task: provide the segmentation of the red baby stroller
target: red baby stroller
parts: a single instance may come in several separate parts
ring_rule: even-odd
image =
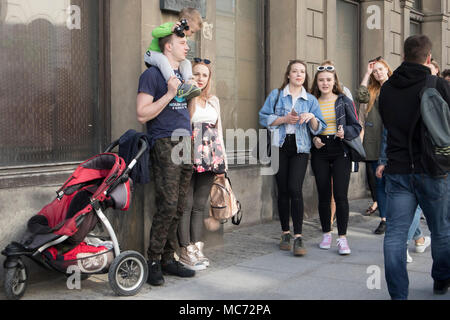
[[[131,251],[121,252],[116,235],[110,223],[103,212],[108,208],[112,208],[127,211],[131,200],[131,181],[129,174],[148,147],[145,139],[140,139],[138,153],[128,166],[122,158],[110,152],[119,144],[119,140],[113,143],[105,152],[90,159],[81,164],[57,192],[57,198],[29,220],[26,234],[21,242],[13,242],[1,252],[6,258],[4,265],[5,275],[5,292],[8,299],[20,299],[25,292],[28,276],[26,267],[22,260],[22,256],[28,257],[44,267],[64,273],[77,268],[82,279],[94,274],[108,274],[108,279],[111,287],[117,295],[130,296],[138,293],[147,279],[148,273],[148,267],[145,258],[137,252]],[[109,234],[109,242],[95,236],[87,235],[101,222]],[[86,243],[87,236],[92,237],[99,242],[111,244],[96,247]]]

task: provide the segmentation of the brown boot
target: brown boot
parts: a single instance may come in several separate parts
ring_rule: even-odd
[[[306,255],[307,251],[304,245],[302,237],[298,237],[294,239],[293,252],[294,256],[302,256]]]
[[[292,237],[290,233],[286,233],[288,234],[282,234],[279,247],[281,248],[279,249],[285,251],[289,251],[293,248],[292,247],[290,242]]]

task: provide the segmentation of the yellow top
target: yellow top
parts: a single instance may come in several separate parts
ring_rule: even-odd
[[[325,121],[328,127],[320,134],[324,135],[336,135],[337,131],[336,118],[335,105],[336,99],[332,100],[324,101],[319,101],[320,108]]]

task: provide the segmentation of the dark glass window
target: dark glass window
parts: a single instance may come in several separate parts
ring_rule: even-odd
[[[42,1],[10,0],[1,2],[0,19],[0,167],[36,165],[80,161],[99,151],[98,148],[102,123],[99,96],[99,1],[83,0],[62,0]]]
[[[410,34],[411,36],[416,35],[418,35],[422,33],[421,29],[421,25],[420,22],[411,20],[410,23]]]
[[[414,0],[413,7],[415,9],[419,11],[423,10],[422,9],[422,0]]]

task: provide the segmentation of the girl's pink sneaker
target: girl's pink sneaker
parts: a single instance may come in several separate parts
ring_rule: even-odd
[[[331,234],[325,233],[327,234],[323,234],[323,239],[319,246],[322,249],[329,249],[331,248],[332,236]]]
[[[339,254],[342,255],[348,255],[352,252],[351,251],[349,247],[348,242],[346,238],[338,238],[337,241],[337,245],[339,250]]]

